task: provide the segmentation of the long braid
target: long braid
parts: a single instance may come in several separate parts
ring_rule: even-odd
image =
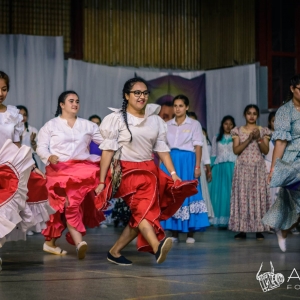
[[[132,141],[132,134],[130,130],[128,124],[127,115],[127,111],[128,99],[127,101],[125,94],[129,95],[130,92],[135,83],[140,82],[145,84],[148,89],[148,87],[147,82],[143,79],[139,77],[135,77],[130,79],[125,82],[124,86],[122,91],[123,97],[122,109],[121,110],[123,118],[127,128],[131,135],[130,142]]]
[[[127,111],[128,99],[127,101],[124,97],[122,105],[122,110],[121,110],[124,121],[128,130],[129,131],[131,136],[130,141],[131,143],[132,139],[132,134],[130,130],[128,124],[127,115]]]
[[[60,104],[58,103],[57,109],[55,115],[55,117],[57,117],[62,114],[62,110]]]

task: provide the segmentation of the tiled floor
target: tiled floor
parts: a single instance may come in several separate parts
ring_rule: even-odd
[[[0,251],[0,255],[3,260],[3,269],[0,273],[0,300],[50,300],[129,299],[236,299],[240,300],[256,299],[300,299],[300,278],[292,278],[287,282],[294,267],[300,276],[300,236],[289,236],[287,253],[282,253],[278,248],[275,235],[271,234],[265,234],[265,241],[256,241],[255,234],[249,234],[245,241],[234,241],[232,232],[210,228],[204,233],[197,233],[195,245],[186,244],[184,234],[180,238],[180,242],[174,245],[165,264],[157,265],[153,256],[146,253],[137,253],[134,244],[128,245],[123,254],[135,263],[131,266],[125,267],[116,266],[106,261],[106,255],[107,251],[117,238],[121,230],[110,227],[105,229],[89,229],[85,239],[89,247],[86,259],[82,261],[76,260],[75,247],[69,246],[63,237],[59,244],[64,249],[69,251],[67,256],[61,257],[45,253],[41,250],[43,242],[43,237],[37,234],[28,238],[27,242],[7,243]],[[276,273],[282,273],[286,281],[279,287],[264,293],[261,288],[256,276],[260,266],[263,261],[262,274],[270,271],[270,261],[272,261]],[[294,271],[293,277],[298,277]]]

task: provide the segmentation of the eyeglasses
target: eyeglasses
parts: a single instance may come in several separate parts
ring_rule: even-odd
[[[132,93],[135,95],[133,96],[139,97],[143,94],[145,98],[149,97],[150,91],[148,90],[146,90],[143,92],[139,90],[134,90],[136,91],[131,91],[128,93]]]

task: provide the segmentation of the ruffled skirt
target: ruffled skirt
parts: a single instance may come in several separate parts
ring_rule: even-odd
[[[26,146],[19,148],[8,139],[0,150],[0,246],[1,248],[6,241],[26,240],[26,231],[36,223],[29,207],[26,202],[28,189],[27,185],[31,170],[34,163],[30,148]]]
[[[153,161],[139,162],[133,162],[121,161],[122,173],[122,180],[118,190],[114,197],[123,199],[129,207],[131,211],[131,217],[129,221],[129,226],[136,228],[140,224],[142,220],[146,219],[153,227],[159,242],[165,238],[164,231],[160,224],[160,220],[165,220],[171,217],[178,209],[182,204],[186,197],[190,196],[197,193],[196,187],[198,183],[197,180],[179,182],[178,180],[174,183],[172,179],[163,172],[159,170]],[[97,209],[104,209],[112,195],[112,186],[111,173],[109,169],[106,181],[106,188],[95,198],[95,202]],[[152,252],[152,248],[139,232],[137,240],[137,247],[139,251]]]
[[[183,232],[188,233],[186,232],[204,231],[210,224],[208,218],[208,214],[207,207],[202,195],[200,183],[197,186],[197,193],[185,199],[182,205],[172,218],[169,219],[162,223],[162,225],[165,230],[169,230]],[[196,163],[196,157],[194,152],[178,150],[179,149],[171,149],[171,157],[176,171],[178,176],[183,180],[192,180],[194,177],[194,170]],[[161,169],[167,174],[169,174],[164,165],[161,163]]]
[[[276,187],[280,187],[276,201],[264,216],[262,220],[264,224],[268,225],[274,228],[279,229],[285,230],[290,228],[294,224],[298,221],[299,216],[300,212],[300,176],[299,172],[300,168],[300,161],[296,161],[291,163],[286,162],[282,160],[278,160],[277,159],[272,178],[271,183],[272,188]]]
[[[50,205],[53,207],[56,213],[50,216],[50,219],[47,223],[47,228],[41,232],[45,236],[46,240],[50,240],[53,238],[59,238],[66,227],[66,222],[83,235],[86,233],[85,225],[91,228],[98,226],[105,219],[103,213],[98,211],[95,207],[94,202],[95,195],[93,190],[99,185],[99,171],[100,173],[99,163],[95,163],[90,161],[73,161],[60,162],[55,165],[51,164],[46,167],[47,187]],[[72,244],[74,243],[69,233],[67,235],[67,241]]]

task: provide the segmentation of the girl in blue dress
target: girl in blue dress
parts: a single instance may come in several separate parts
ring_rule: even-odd
[[[213,225],[226,228],[228,225],[230,214],[230,207],[231,189],[236,156],[233,152],[233,140],[230,133],[235,126],[235,122],[232,116],[228,115],[223,118],[220,127],[219,134],[214,137],[212,143],[212,154],[211,158],[212,174],[213,179],[209,186],[209,190],[215,216],[211,221]]]
[[[167,137],[168,143],[171,149],[171,157],[178,176],[184,180],[191,180],[195,178],[199,179],[201,172],[200,166],[202,153],[203,139],[202,129],[199,122],[188,117],[187,112],[189,108],[189,99],[184,95],[178,95],[173,100],[173,105],[175,117],[167,122],[168,130]],[[195,231],[203,231],[206,227],[210,225],[208,219],[207,208],[202,196],[200,184],[198,186],[198,193],[195,195],[186,199],[181,207],[174,216],[167,220],[160,223],[164,229],[172,231],[173,242],[177,242],[179,232],[187,233],[186,243],[193,243],[196,241],[193,237]],[[161,169],[168,174],[168,172],[163,164],[161,164]]]
[[[290,91],[289,100],[282,106],[278,109],[275,116],[274,131],[272,138],[275,142],[269,178],[271,187],[280,187],[276,201],[262,219],[263,223],[278,230],[277,235],[279,247],[284,253],[286,250],[286,239],[289,231],[297,226],[300,220],[299,216],[300,212],[300,177],[299,173],[300,165],[300,74],[291,78],[290,85]]]

